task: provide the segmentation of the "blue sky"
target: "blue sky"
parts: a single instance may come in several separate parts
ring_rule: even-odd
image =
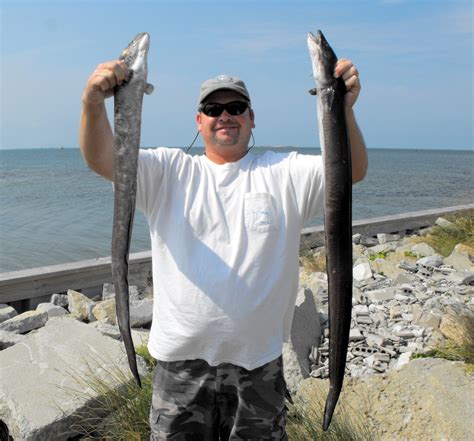
[[[147,31],[151,37],[149,60],[149,81],[155,85],[155,94],[145,97],[142,128],[142,146],[188,146],[195,134],[195,116],[197,95],[202,80],[224,73],[238,76],[245,80],[250,91],[256,115],[256,145],[319,146],[316,117],[316,101],[306,91],[314,86],[306,43],[306,32],[321,29],[339,57],[351,58],[359,69],[363,88],[356,107],[356,114],[369,148],[420,148],[473,149],[473,7],[471,1],[456,0],[304,1],[151,1],[41,1],[30,2],[1,0],[1,148],[77,147],[82,91],[88,77],[98,63],[116,58],[137,32]]]

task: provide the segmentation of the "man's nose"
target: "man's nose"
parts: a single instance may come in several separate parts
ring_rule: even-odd
[[[227,121],[232,119],[231,115],[226,112],[228,111],[224,109],[222,113],[219,117],[219,121]]]

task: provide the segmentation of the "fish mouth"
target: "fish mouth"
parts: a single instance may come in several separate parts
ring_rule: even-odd
[[[320,46],[322,42],[322,34],[320,30],[318,30],[315,36],[312,32],[308,32],[308,40],[312,40],[317,46]]]

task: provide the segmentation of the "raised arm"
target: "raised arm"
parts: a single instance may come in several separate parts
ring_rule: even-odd
[[[345,83],[347,91],[345,97],[345,113],[347,129],[350,141],[351,149],[352,173],[352,182],[353,184],[363,180],[366,175],[368,167],[368,157],[365,142],[361,131],[357,123],[353,109],[353,107],[359,95],[361,88],[358,71],[351,61],[346,59],[339,59],[336,65],[335,74],[343,79]]]
[[[105,99],[113,95],[113,88],[117,85],[122,84],[124,80],[128,79],[129,72],[123,61],[115,60],[100,64],[95,70],[89,78],[84,90],[82,97],[82,108],[79,137],[80,139],[80,148],[85,161],[90,168],[98,174],[109,180],[113,181],[113,133],[107,115],[105,104]]]

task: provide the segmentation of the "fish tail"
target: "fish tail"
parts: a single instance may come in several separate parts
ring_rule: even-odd
[[[323,431],[327,431],[331,422],[338,399],[340,394],[341,388],[335,388],[332,386],[330,386],[328,394],[325,405],[323,423]]]

